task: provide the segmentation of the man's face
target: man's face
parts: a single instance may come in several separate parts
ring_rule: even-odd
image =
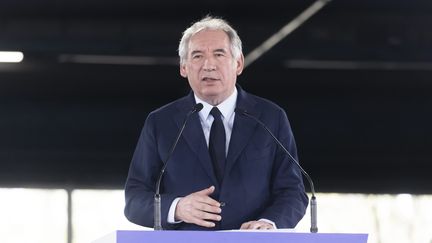
[[[188,78],[189,84],[196,95],[203,100],[213,105],[217,105],[222,102],[231,95],[234,90],[237,76],[242,72],[244,60],[243,55],[236,61],[231,52],[229,38],[225,32],[220,30],[204,30],[194,35],[190,40],[188,48],[187,58],[180,67],[180,73],[183,77]]]

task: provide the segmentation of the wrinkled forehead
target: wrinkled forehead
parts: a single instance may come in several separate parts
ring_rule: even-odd
[[[189,54],[196,51],[210,51],[221,50],[230,51],[230,45],[229,36],[222,30],[208,30],[206,29],[201,31],[194,34],[190,39],[188,45],[188,52]]]

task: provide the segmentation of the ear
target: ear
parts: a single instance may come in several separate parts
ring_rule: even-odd
[[[180,64],[180,75],[185,78],[187,78],[187,69],[185,64]]]
[[[236,74],[239,75],[242,73],[244,66],[244,57],[242,53],[241,56],[236,60],[237,66],[236,70]]]

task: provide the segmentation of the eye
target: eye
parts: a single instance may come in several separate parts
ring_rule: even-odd
[[[199,54],[195,54],[197,55],[193,55],[192,58],[195,59],[199,59],[203,56]]]
[[[218,57],[223,57],[224,55],[224,53],[216,53],[215,56]]]

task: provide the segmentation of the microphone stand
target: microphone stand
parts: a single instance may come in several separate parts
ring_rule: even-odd
[[[301,171],[308,181],[310,185],[311,191],[312,196],[310,200],[311,224],[310,231],[312,233],[316,233],[318,232],[317,221],[317,203],[315,194],[315,190],[313,182],[311,178],[308,174],[302,167],[299,163],[289,152],[283,145],[270,130],[266,125],[257,118],[245,110],[238,108],[234,109],[241,114],[254,120],[264,128],[271,136],[278,145],[290,158],[294,163]]]
[[[169,151],[168,155],[162,168],[159,175],[156,185],[156,191],[154,197],[154,230],[157,231],[163,230],[161,223],[161,201],[160,188],[160,184],[168,162],[176,147],[179,140],[188,121],[190,116],[195,113],[200,111],[203,107],[202,103],[197,103],[193,108],[187,115],[179,132],[176,138]]]

